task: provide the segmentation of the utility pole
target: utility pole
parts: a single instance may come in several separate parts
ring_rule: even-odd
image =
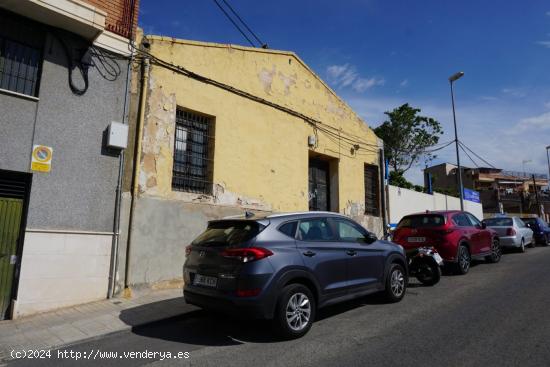
[[[536,175],[532,174],[532,178],[534,187],[535,196],[537,209],[537,214],[539,217],[542,216],[541,210],[537,188],[536,183],[535,176]]]
[[[457,129],[455,109],[454,96],[453,83],[464,75],[464,72],[458,72],[449,77],[450,86],[451,90],[452,108],[454,125],[455,139],[456,150],[457,162],[457,170],[458,188],[460,200],[460,206],[462,211],[464,211],[464,204],[463,200],[464,192],[463,194],[464,189],[463,188],[461,167],[460,163],[459,146],[459,142],[457,134]]]

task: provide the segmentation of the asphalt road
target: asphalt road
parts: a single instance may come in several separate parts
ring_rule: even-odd
[[[410,287],[403,301],[397,304],[384,304],[379,297],[373,296],[323,310],[310,332],[298,341],[280,341],[271,335],[265,322],[238,320],[197,310],[175,318],[137,328],[131,332],[113,335],[66,349],[68,353],[118,352],[119,358],[111,359],[79,360],[77,365],[110,366],[290,366],[505,366],[550,366],[550,248],[538,247],[523,254],[513,253],[505,255],[499,264],[477,263],[466,276],[444,276],[439,284],[433,287],[425,287],[415,284]],[[149,359],[134,359],[120,358],[122,352],[170,352],[173,356],[187,351],[189,358],[159,360],[160,356]],[[53,351],[53,359],[38,361],[21,360],[12,362],[9,366],[72,366],[76,364],[74,359],[58,359]]]

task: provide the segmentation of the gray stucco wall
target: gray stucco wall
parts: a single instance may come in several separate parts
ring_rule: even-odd
[[[0,92],[0,103],[2,110],[0,117],[0,169],[5,169],[30,172],[30,154],[34,143],[53,147],[52,169],[50,173],[33,173],[33,178],[27,228],[60,229],[111,232],[113,227],[115,192],[119,161],[117,153],[103,151],[103,133],[111,121],[122,121],[126,78],[126,60],[108,60],[117,63],[120,74],[113,81],[107,74],[95,57],[95,65],[89,68],[89,88],[83,96],[74,95],[68,85],[67,59],[59,42],[49,34],[45,41],[43,53],[44,58],[40,82],[39,101],[34,101]],[[88,45],[66,38],[73,53]],[[83,85],[76,69],[74,74],[77,85]]]
[[[218,219],[228,216],[243,214],[245,209],[238,207],[193,203],[165,200],[149,197],[139,197],[136,202],[131,249],[130,274],[129,285],[134,286],[154,286],[162,282],[182,280],[182,269],[185,258],[185,247],[191,243],[206,227],[209,220]],[[123,235],[119,251],[119,269],[117,282],[119,291],[124,283],[124,265],[126,249],[126,239]],[[121,233],[127,233],[128,224],[127,220],[128,216],[122,216]],[[130,203],[129,195],[125,195],[123,211],[128,210]]]
[[[0,104],[1,108],[0,119],[0,168],[9,170],[20,171],[28,171],[30,164],[32,138],[34,127],[34,122],[37,105],[36,101],[3,93],[0,90]]]

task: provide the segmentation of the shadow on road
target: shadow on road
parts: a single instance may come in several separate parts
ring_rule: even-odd
[[[243,315],[242,317],[217,313],[198,309],[184,304],[181,315],[145,325],[132,327],[132,333],[145,337],[198,346],[228,346],[242,344],[246,342],[261,343],[269,343],[285,341],[276,334],[270,321],[250,319]],[[366,305],[378,305],[386,303],[380,294],[375,294],[335,305],[326,307],[318,311],[316,319],[318,321],[338,315]],[[135,325],[136,315],[154,312],[161,312],[165,308],[174,306],[174,302],[178,302],[183,305],[182,300],[167,300],[140,306],[122,311],[120,316],[121,320],[130,325]]]

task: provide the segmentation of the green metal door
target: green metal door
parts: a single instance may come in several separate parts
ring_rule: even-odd
[[[4,319],[8,317],[7,313],[10,306],[17,256],[16,258],[21,222],[21,217],[23,209],[23,199],[8,198],[0,197],[0,320]]]

